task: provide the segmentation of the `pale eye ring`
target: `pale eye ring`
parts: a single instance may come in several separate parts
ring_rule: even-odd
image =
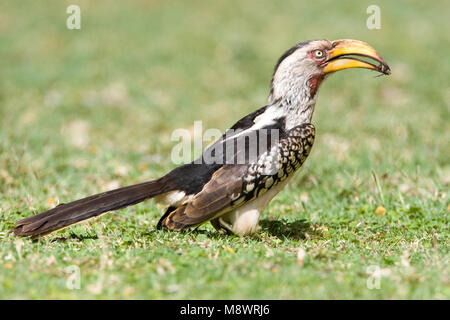
[[[326,56],[325,55],[323,50],[315,50],[313,53],[314,57],[317,59],[322,59]]]

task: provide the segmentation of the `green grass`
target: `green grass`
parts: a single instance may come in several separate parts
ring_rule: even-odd
[[[23,2],[2,1],[0,9],[0,299],[33,298],[129,298],[170,299],[174,298],[361,299],[450,299],[448,194],[450,179],[449,85],[450,4],[446,1],[380,1],[382,24],[381,30],[366,29],[366,9],[373,1],[318,2],[232,1],[81,1],[82,29],[74,32],[65,28],[66,7],[74,1]],[[392,67],[392,76],[376,78],[367,70],[344,71],[330,77],[321,88],[313,120],[317,130],[316,144],[304,167],[289,186],[272,201],[262,218],[260,232],[244,238],[216,232],[208,225],[183,233],[154,230],[162,209],[149,201],[59,232],[37,241],[16,238],[8,232],[15,221],[68,201],[118,186],[154,179],[175,167],[170,159],[173,129],[192,127],[195,120],[203,120],[203,128],[225,129],[244,115],[265,104],[273,65],[282,52],[297,42],[317,38],[355,38],[371,43]],[[68,290],[66,268],[75,265],[81,269],[81,289]],[[378,266],[382,275],[379,289],[368,289],[369,266]],[[299,247],[307,252],[301,268],[296,261]],[[387,208],[383,216],[375,214],[378,205]]]

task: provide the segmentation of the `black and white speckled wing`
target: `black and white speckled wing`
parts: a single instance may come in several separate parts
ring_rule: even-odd
[[[224,133],[222,137],[215,141],[213,145],[206,149],[200,158],[195,160],[192,162],[181,166],[174,169],[165,176],[165,179],[170,182],[171,190],[178,190],[183,192],[187,195],[194,195],[201,191],[207,182],[208,183],[211,179],[213,174],[228,162],[224,160],[220,161],[208,161],[207,157],[213,153],[211,150],[218,150],[218,146],[222,144],[225,139],[229,139],[240,133],[250,129],[256,122],[258,117],[265,112],[268,106],[264,106],[240,119]],[[233,160],[237,155],[235,154],[229,159]],[[238,148],[234,152],[235,153],[239,152]],[[225,157],[224,153],[221,157]],[[220,157],[218,154],[216,158]],[[223,150],[219,151],[223,153]]]
[[[250,164],[243,179],[244,180],[243,189],[244,202],[247,202],[255,198],[260,196],[267,191],[294,174],[303,164],[310,152],[314,142],[315,134],[315,127],[311,124],[304,124],[295,127],[289,131],[285,138],[281,139],[276,147],[272,147],[268,153],[262,155],[256,163]],[[235,203],[243,202],[240,197]]]
[[[280,183],[293,174],[304,162],[308,156],[314,142],[315,130],[313,124],[302,124],[285,133],[280,134],[281,138],[277,143],[268,147],[267,151],[263,153],[255,160],[244,164],[233,164],[225,165],[216,171],[200,192],[183,204],[169,213],[162,223],[170,229],[179,230],[198,225],[224,214],[253,200]]]

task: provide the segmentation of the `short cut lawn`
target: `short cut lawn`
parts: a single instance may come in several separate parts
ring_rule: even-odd
[[[449,10],[449,1],[380,1],[381,30],[369,30],[366,26],[368,1],[323,2],[277,1],[74,1],[81,7],[81,30],[66,29],[66,9],[73,1],[36,2],[1,1],[0,10],[0,299],[328,299],[450,299],[449,250],[450,116]],[[265,104],[273,66],[281,53],[297,42],[320,38],[351,38],[366,41],[379,51],[392,68],[392,76],[382,78],[367,70],[345,70],[329,78],[321,88],[313,120],[318,134],[311,155],[292,183],[272,201],[262,217],[258,233],[242,238],[215,231],[209,224],[187,232],[156,231],[155,226],[163,209],[150,200],[34,241],[7,233],[17,220],[90,194],[155,178],[175,168],[170,151],[179,142],[170,140],[173,131],[181,127],[192,131],[195,121],[202,120],[202,127],[224,130],[246,114]]]

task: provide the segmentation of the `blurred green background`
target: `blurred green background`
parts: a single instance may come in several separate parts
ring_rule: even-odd
[[[448,247],[448,189],[450,181],[450,85],[450,26],[448,1],[242,1],[1,1],[0,11],[0,298],[265,298],[276,299],[333,298],[449,298]],[[363,40],[373,46],[392,68],[392,76],[375,78],[369,70],[347,70],[332,76],[322,85],[313,120],[318,133],[312,153],[293,183],[273,201],[264,214],[259,234],[244,238],[226,236],[205,226],[194,232],[180,234],[153,230],[162,210],[151,201],[106,216],[94,223],[83,224],[38,241],[18,239],[7,233],[15,220],[89,194],[154,178],[177,166],[171,162],[171,133],[178,128],[192,129],[195,120],[203,120],[203,128],[226,129],[238,119],[265,104],[274,63],[282,53],[299,41],[325,38],[330,40],[348,38]],[[81,7],[81,30],[66,29],[67,7],[73,3]],[[381,8],[381,30],[367,29],[367,6],[374,4]],[[67,266],[80,266],[82,281],[80,290],[67,290]],[[380,290],[367,288],[370,265],[378,266],[382,275]],[[307,250],[303,267],[298,266],[296,253],[299,246]],[[379,205],[387,209],[385,215],[374,214]]]

